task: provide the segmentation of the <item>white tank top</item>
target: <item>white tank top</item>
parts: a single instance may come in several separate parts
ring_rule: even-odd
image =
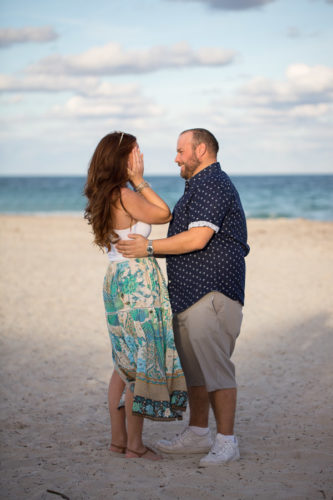
[[[140,234],[146,238],[150,235],[151,229],[151,225],[140,221],[130,227],[125,229],[118,229],[113,231],[118,235],[120,239],[125,240],[129,240],[128,235],[131,234]],[[115,245],[111,243],[111,250],[107,254],[111,262],[119,261],[130,260],[125,257],[116,249]]]

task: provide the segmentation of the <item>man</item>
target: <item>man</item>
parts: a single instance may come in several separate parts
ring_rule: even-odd
[[[116,246],[126,257],[140,257],[154,254],[167,256],[168,287],[174,318],[175,340],[188,386],[190,413],[189,427],[170,441],[161,439],[157,444],[158,449],[166,453],[209,453],[200,460],[200,466],[206,467],[239,459],[238,441],[234,434],[234,424],[236,405],[236,386],[234,365],[230,359],[240,330],[244,300],[245,268],[245,257],[248,253],[246,220],[238,194],[230,179],[221,169],[217,161],[218,143],[215,137],[206,129],[190,129],[181,133],[178,140],[176,162],[180,167],[180,174],[185,180],[185,192],[175,207],[167,238],[150,241],[138,235],[133,235],[131,241],[122,241]],[[217,432],[215,442],[212,442],[208,422],[210,403],[215,416]]]

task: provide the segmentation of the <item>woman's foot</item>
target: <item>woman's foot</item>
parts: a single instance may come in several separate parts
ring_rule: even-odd
[[[153,450],[146,446],[145,446],[142,451],[134,450],[129,449],[128,447],[126,450],[126,458],[143,458],[149,460],[155,461],[160,460],[163,458],[161,455],[159,455]]]
[[[124,446],[119,445],[112,443],[110,445],[110,451],[115,452],[113,453],[124,454],[126,451],[126,445]]]

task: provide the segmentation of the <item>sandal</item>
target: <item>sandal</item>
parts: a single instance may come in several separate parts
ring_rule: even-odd
[[[141,458],[145,456],[149,451],[155,455],[157,457],[155,458],[151,458],[145,457],[146,459],[151,460],[158,460],[162,459],[156,452],[147,446],[144,447],[146,448],[144,452],[140,452],[127,448],[126,451],[130,452],[138,456],[136,457],[131,457],[133,458]],[[130,457],[126,457],[129,458],[131,458]]]
[[[111,443],[110,447],[110,451],[114,453],[120,454],[124,454],[125,453],[127,448],[125,447],[127,446],[120,446],[113,443]],[[120,452],[114,452],[111,450],[111,446],[120,450]]]

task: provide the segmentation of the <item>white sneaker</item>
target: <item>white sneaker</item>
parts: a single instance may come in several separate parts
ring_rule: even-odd
[[[187,426],[180,434],[175,436],[172,440],[160,439],[155,445],[157,449],[163,452],[168,453],[182,454],[191,453],[205,453],[210,450],[212,446],[212,442],[210,430],[203,436],[198,435],[194,432]]]
[[[207,455],[200,460],[200,467],[207,467],[213,465],[218,465],[238,460],[240,456],[237,438],[235,438],[235,442],[225,438],[222,434],[217,434],[215,442],[210,451]]]

